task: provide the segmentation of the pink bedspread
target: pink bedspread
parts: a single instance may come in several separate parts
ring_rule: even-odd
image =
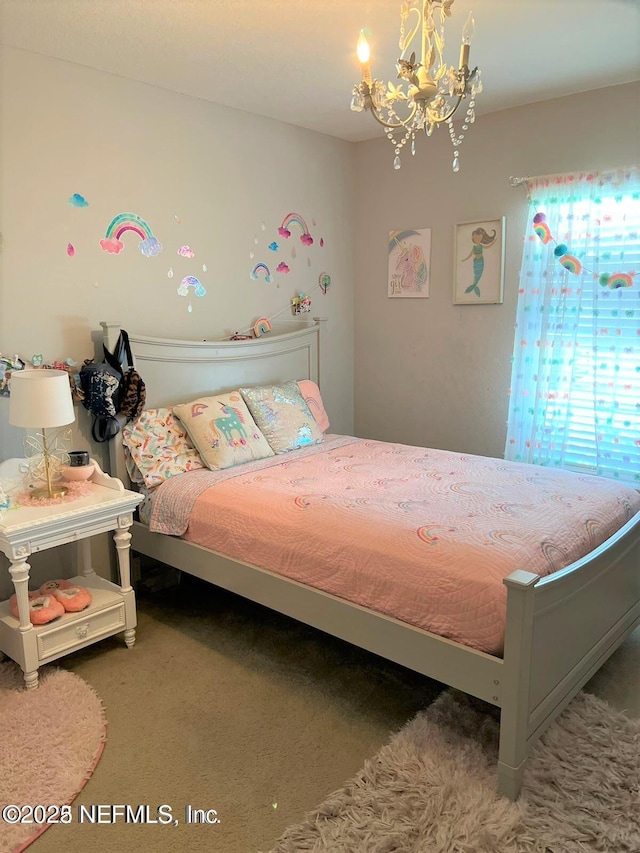
[[[502,652],[507,594],[502,579],[518,568],[545,575],[568,565],[601,544],[640,509],[640,496],[634,490],[603,479],[501,460],[382,442],[335,438],[319,446],[221,472],[190,472],[162,485],[154,507],[157,530],[168,507],[194,503],[184,538],[226,555],[272,571],[494,655]],[[207,473],[217,484],[207,488]]]

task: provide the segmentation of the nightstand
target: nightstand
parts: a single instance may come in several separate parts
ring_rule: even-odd
[[[21,666],[27,688],[37,688],[39,666],[112,635],[123,632],[126,646],[131,648],[135,641],[136,614],[135,597],[130,581],[130,529],[135,508],[143,499],[142,495],[125,489],[121,481],[106,475],[94,460],[95,470],[88,484],[90,492],[76,499],[47,506],[26,505],[4,511],[0,523],[0,549],[11,562],[10,571],[17,597],[19,618],[12,616],[8,601],[0,602],[0,649]],[[31,554],[71,542],[77,543],[77,576],[68,579],[71,583],[88,588],[92,595],[92,604],[81,612],[66,614],[42,626],[32,626],[29,616],[28,589],[30,566],[27,560]],[[95,573],[91,560],[90,537],[113,530],[119,570],[119,585],[106,580]],[[22,460],[14,459],[0,463],[0,478],[17,478]]]

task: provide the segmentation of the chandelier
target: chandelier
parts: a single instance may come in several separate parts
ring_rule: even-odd
[[[482,90],[479,68],[469,69],[469,46],[474,34],[475,22],[470,12],[463,30],[458,70],[444,62],[443,54],[445,44],[444,27],[446,19],[451,16],[451,10],[454,0],[410,0],[402,2],[399,46],[401,53],[396,65],[398,86],[391,82],[387,84],[372,78],[369,64],[370,50],[363,30],[359,35],[357,50],[362,69],[362,81],[353,88],[351,109],[357,112],[367,110],[385,128],[385,132],[395,149],[394,169],[401,168],[400,151],[410,140],[411,154],[415,155],[415,136],[422,129],[428,137],[441,124],[447,124],[453,148],[453,172],[459,171],[459,148],[469,127],[475,120],[475,98]],[[468,103],[460,134],[454,129],[453,117],[463,101],[468,98]],[[412,46],[419,36],[421,43],[421,54],[419,62]]]

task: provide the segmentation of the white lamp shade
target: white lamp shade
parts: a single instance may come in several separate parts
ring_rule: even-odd
[[[9,420],[12,425],[29,428],[52,428],[64,426],[74,422],[75,416],[68,373],[61,370],[39,369],[36,370],[12,371],[10,383],[10,407]]]

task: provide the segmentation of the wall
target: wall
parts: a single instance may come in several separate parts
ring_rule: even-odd
[[[91,336],[103,319],[117,319],[134,332],[198,339],[223,337],[285,307],[298,290],[312,291],[321,272],[330,272],[333,286],[325,297],[317,287],[311,294],[314,311],[328,317],[330,344],[323,367],[333,378],[326,402],[338,429],[348,431],[352,418],[352,294],[353,146],[336,139],[76,65],[4,47],[2,138],[3,206],[3,295],[0,341],[3,351],[80,359],[91,354]],[[114,216],[128,211],[141,215],[165,249],[155,257],[144,257],[138,249],[139,238],[131,231],[123,236],[124,249],[117,255],[104,252],[98,244]],[[307,220],[316,243],[306,251],[294,227],[289,242],[279,238],[276,229],[289,212],[297,212]],[[250,278],[251,268],[261,259],[273,267],[282,259],[292,267],[290,275],[275,275],[272,285]],[[176,289],[185,275],[197,276],[208,291],[204,298],[178,296]],[[66,202],[75,191],[90,201],[87,208],[74,208]],[[178,256],[177,249],[187,243],[195,253],[193,260]],[[282,245],[278,254],[266,249],[273,237]],[[67,257],[67,243],[75,245],[75,257]],[[289,256],[297,243],[297,259]]]
[[[0,351],[28,358],[41,352],[46,360],[91,357],[101,320],[119,320],[130,332],[200,340],[221,338],[285,309],[280,319],[292,319],[287,307],[299,289],[312,296],[312,313],[328,317],[326,343],[320,358],[324,398],[335,432],[350,433],[353,428],[353,297],[354,145],[323,135],[58,60],[4,47],[1,58],[1,254]],[[129,211],[142,217],[165,248],[158,256],[144,257],[138,249],[139,238],[132,231],[122,235],[123,251],[114,255],[101,250],[100,242],[114,216]],[[0,397],[0,459],[21,454],[22,432],[7,426],[8,400]],[[299,213],[307,222],[315,244],[305,249],[294,226],[288,242],[278,237],[277,228],[289,212]],[[272,284],[249,277],[254,264],[262,259],[274,269],[280,259],[289,262],[291,274],[274,275]],[[198,277],[208,292],[204,297],[177,295],[178,284],[187,274]],[[80,407],[73,446],[89,447],[87,413]],[[320,272],[329,272],[333,283],[325,296],[317,286]],[[89,202],[88,208],[72,207],[67,200],[77,192]],[[176,254],[180,246],[189,245],[196,255],[192,260]],[[274,238],[281,244],[278,255],[266,247]],[[66,253],[69,242],[76,248],[73,258]]]
[[[509,177],[628,165],[639,160],[640,124],[638,118],[640,84],[629,84],[561,99],[551,100],[478,118],[461,146],[460,172],[451,171],[451,146],[446,128],[439,128],[430,139],[418,138],[415,158],[404,148],[401,170],[393,170],[393,148],[385,137],[358,145],[356,194],[357,204],[355,353],[355,429],[357,435],[498,457],[504,452],[517,292],[523,236],[530,226],[525,187],[511,188]],[[452,303],[452,285],[455,223],[506,216],[505,302],[498,305],[459,306]],[[390,230],[432,228],[430,297],[426,299],[388,299],[387,294],[387,244]]]

